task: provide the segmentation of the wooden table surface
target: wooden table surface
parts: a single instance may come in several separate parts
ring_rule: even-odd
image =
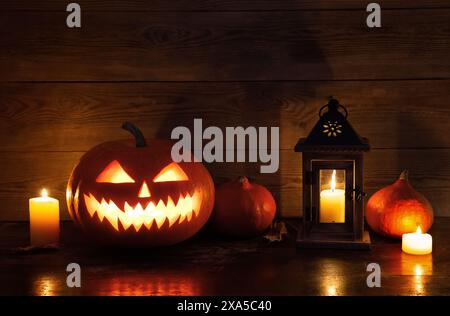
[[[240,241],[226,240],[204,233],[185,243],[165,249],[136,249],[132,250],[99,248],[89,243],[69,221],[62,224],[62,247],[59,251],[43,253],[27,253],[19,250],[28,244],[28,223],[0,222],[0,295],[450,295],[450,218],[437,218],[431,231],[434,243],[434,254],[426,256],[413,256],[402,253],[400,241],[385,240],[372,234],[373,246],[371,251],[295,250],[295,221],[288,221],[289,237],[281,242],[268,242],[260,238]],[[73,261],[81,265],[82,288],[67,288],[66,283],[66,265]],[[372,262],[380,264],[382,272],[381,288],[368,288],[366,284],[366,265]]]

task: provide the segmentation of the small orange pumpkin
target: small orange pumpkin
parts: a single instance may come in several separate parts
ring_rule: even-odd
[[[215,208],[212,217],[212,224],[218,232],[229,236],[244,237],[257,236],[266,230],[270,225],[275,217],[276,209],[276,203],[271,193],[264,186],[250,182],[246,177],[241,177],[236,180],[225,183],[219,186],[216,191],[216,199]]]
[[[70,215],[74,222],[86,232],[93,241],[130,246],[161,246],[174,244],[189,238],[199,231],[209,218],[214,204],[214,185],[208,170],[199,162],[174,162],[171,157],[173,141],[165,140],[146,140],[139,129],[130,123],[124,123],[123,128],[135,135],[135,144],[130,140],[122,140],[103,143],[90,150],[82,157],[72,173],[67,186],[67,202]]]
[[[387,237],[397,238],[401,238],[404,233],[416,232],[418,226],[420,226],[423,232],[428,231],[433,222],[433,210],[429,201],[420,193],[415,190],[408,181],[408,172],[404,170],[397,181],[373,194],[367,204],[365,217],[368,224],[373,231]]]

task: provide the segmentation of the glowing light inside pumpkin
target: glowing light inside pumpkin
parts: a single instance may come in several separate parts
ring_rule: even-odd
[[[152,180],[155,182],[161,182],[180,181],[185,181],[189,180],[186,174],[185,173],[177,163],[173,162],[161,170],[159,174]]]
[[[125,171],[117,160],[114,160],[100,173],[96,179],[97,184],[98,183],[135,183],[135,182]]]
[[[105,217],[117,232],[119,229],[119,222],[126,231],[131,225],[138,232],[143,226],[150,231],[154,222],[159,230],[166,221],[170,227],[178,222],[180,224],[187,219],[188,223],[194,216],[198,216],[200,209],[202,196],[200,192],[196,192],[192,196],[187,193],[184,197],[181,193],[176,204],[171,197],[168,197],[167,203],[160,199],[156,204],[152,201],[148,203],[145,207],[139,202],[134,208],[127,202],[125,202],[122,209],[112,201],[107,202],[105,199],[98,200],[91,194],[88,195],[84,194],[87,210],[92,218],[96,213],[101,222]]]
[[[145,181],[144,181],[140,189],[138,196],[141,198],[147,198],[151,196],[149,189]]]
[[[46,198],[48,197],[48,192],[45,188],[43,189],[42,189],[41,193],[41,197]]]

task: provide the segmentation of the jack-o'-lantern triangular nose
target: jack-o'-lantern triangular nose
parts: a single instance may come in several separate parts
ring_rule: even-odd
[[[138,197],[143,198],[147,198],[151,196],[149,189],[145,181],[144,181],[141,187],[139,192]]]

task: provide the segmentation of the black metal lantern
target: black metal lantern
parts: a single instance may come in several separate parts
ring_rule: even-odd
[[[297,245],[302,248],[335,248],[370,249],[370,237],[368,232],[364,230],[363,173],[363,152],[368,151],[370,147],[367,139],[359,137],[347,120],[348,111],[336,99],[330,98],[329,103],[321,108],[319,112],[319,120],[307,138],[301,138],[295,147],[295,152],[302,152],[303,180],[303,222],[299,230]]]

